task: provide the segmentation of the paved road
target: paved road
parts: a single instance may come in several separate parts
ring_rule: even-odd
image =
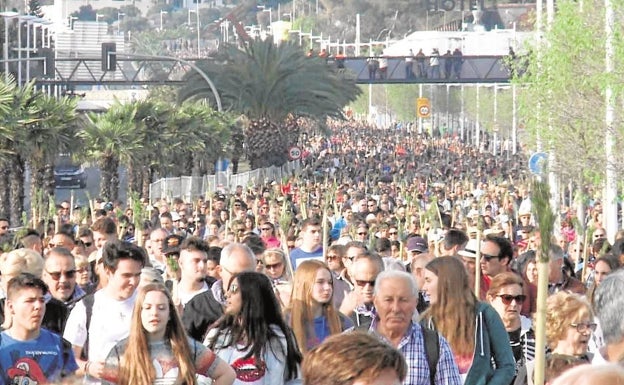
[[[87,187],[84,189],[55,189],[55,200],[57,204],[64,200],[70,201],[72,192],[73,190],[75,206],[88,207],[89,196],[91,199],[99,197],[101,174],[100,169],[96,167],[89,167],[85,166],[85,171],[87,175]],[[125,203],[127,196],[127,191],[126,187],[127,175],[124,169],[120,169],[120,186],[119,199]],[[30,186],[29,175],[27,175],[25,186],[26,190],[25,199],[25,210],[29,210],[30,205],[29,198],[29,190]]]

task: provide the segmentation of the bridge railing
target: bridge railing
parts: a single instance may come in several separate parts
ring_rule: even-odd
[[[151,202],[161,199],[166,199],[181,198],[188,202],[205,194],[219,190],[234,191],[237,185],[246,186],[273,181],[279,182],[301,171],[302,163],[299,159],[285,164],[280,167],[273,166],[266,168],[262,168],[236,174],[232,174],[228,172],[218,172],[214,175],[194,176],[185,176],[169,178],[163,178],[150,184],[150,190],[149,194]]]
[[[430,56],[418,57],[412,56],[390,57],[349,57],[341,58],[331,57],[327,59],[329,64],[349,71],[355,76],[358,83],[446,83],[450,82],[457,83],[500,83],[509,82],[512,73],[521,63],[520,59],[511,60],[509,56]]]

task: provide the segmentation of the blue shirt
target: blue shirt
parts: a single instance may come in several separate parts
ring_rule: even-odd
[[[321,245],[318,249],[310,253],[298,248],[293,249],[290,253],[290,259],[293,270],[296,270],[298,264],[306,260],[310,260],[312,259],[316,260],[323,261],[323,249]]]
[[[403,354],[408,366],[408,372],[403,385],[430,385],[430,373],[425,348],[422,327],[417,323],[412,322],[407,331],[398,344],[397,349]],[[435,385],[461,385],[462,382],[459,371],[448,342],[439,334],[439,341],[440,351],[435,380]],[[379,338],[389,343],[388,339],[376,332],[376,326],[378,319],[374,318],[369,329],[369,332],[376,334]]]
[[[63,341],[61,337],[45,329],[41,329],[40,334],[37,338],[25,341],[15,340],[5,331],[0,334],[0,384],[24,384],[28,383],[39,384],[57,381],[66,376],[73,374],[78,368],[70,344]]]

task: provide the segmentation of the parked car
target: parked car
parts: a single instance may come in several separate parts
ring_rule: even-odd
[[[73,162],[70,155],[66,154],[61,154],[57,159],[54,170],[55,182],[55,188],[60,189],[81,189],[86,188],[87,182],[87,176],[82,165]]]

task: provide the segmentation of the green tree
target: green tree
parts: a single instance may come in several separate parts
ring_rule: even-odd
[[[253,40],[242,51],[230,46],[223,54],[224,61],[207,61],[199,63],[200,68],[213,79],[226,110],[246,115],[251,121],[244,131],[247,145],[247,156],[253,168],[286,163],[288,147],[296,143],[299,133],[298,118],[308,118],[323,125],[328,117],[342,118],[342,108],[355,99],[360,92],[353,79],[347,78],[344,73],[335,71],[321,58],[307,58],[299,46],[288,42],[277,46],[269,41]],[[187,85],[180,90],[179,96],[182,101],[191,98],[213,98],[212,92],[203,79],[196,73],[188,73],[186,77]]]
[[[29,0],[28,3],[28,15],[32,15],[41,18],[45,15],[44,14],[41,8],[41,5],[39,0]]]
[[[542,151],[554,152],[558,164],[550,165],[551,170],[572,181],[600,183],[605,179],[605,165],[607,161],[604,150],[605,110],[604,89],[610,83],[616,98],[621,104],[624,88],[624,43],[620,37],[624,32],[624,26],[616,24],[615,36],[616,70],[610,77],[604,74],[605,41],[604,22],[604,5],[599,3],[581,7],[579,2],[564,1],[557,4],[557,12],[550,30],[545,32],[543,45],[531,47],[527,73],[516,80],[522,91],[519,95],[521,115],[525,117],[528,136],[526,140],[527,145],[534,149],[541,146]],[[622,114],[616,114],[615,131],[615,143],[622,143],[624,136]],[[618,152],[615,161],[617,172],[621,174],[624,163],[624,154]],[[615,0],[614,5],[617,15],[621,15],[624,7],[623,0]]]
[[[55,184],[53,171],[55,160],[60,153],[69,153],[81,146],[75,139],[78,129],[76,125],[76,99],[67,97],[60,98],[39,92],[34,92],[34,102],[28,113],[28,120],[16,134],[15,139],[15,148],[20,161],[25,161],[29,166],[31,173],[30,196],[31,203],[36,201],[36,196],[39,191],[43,192],[43,207],[48,207],[48,197],[54,195]],[[21,189],[23,190],[24,175],[16,174],[16,183],[22,182]],[[21,214],[21,207],[17,207],[15,211]],[[23,163],[18,167],[22,173]],[[17,194],[18,190],[11,193]]]
[[[13,123],[14,109],[15,104],[14,93],[16,88],[13,79],[6,83],[3,78],[0,82],[0,215],[6,216],[10,216],[10,202],[11,204],[10,185],[11,161],[13,136],[16,129]]]
[[[118,200],[119,186],[119,167],[122,162],[128,165],[136,151],[140,151],[143,146],[135,129],[134,119],[137,112],[137,106],[133,104],[123,104],[116,102],[103,114],[88,113],[89,123],[77,134],[84,142],[84,152],[88,158],[98,163],[102,173],[100,186],[101,196],[110,200]]]

